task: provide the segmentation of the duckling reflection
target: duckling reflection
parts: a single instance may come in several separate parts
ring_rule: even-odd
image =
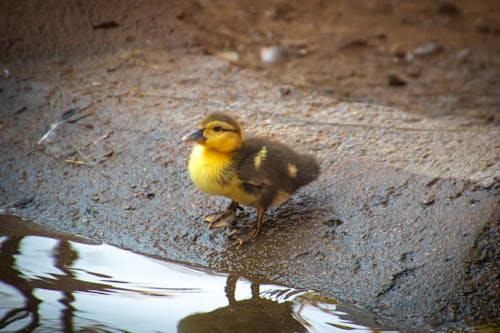
[[[0,245],[0,261],[2,264],[3,275],[0,281],[15,288],[23,296],[25,301],[23,307],[13,308],[8,311],[6,311],[0,319],[0,329],[3,329],[9,326],[13,322],[22,318],[28,318],[27,324],[25,326],[26,331],[31,331],[38,327],[40,319],[39,317],[38,310],[41,301],[34,296],[34,287],[29,284],[19,284],[17,282],[22,273],[15,268],[15,254],[19,253],[21,237],[6,239]]]
[[[23,322],[22,331],[30,332],[42,327],[40,307],[42,301],[36,293],[42,290],[62,293],[58,301],[63,305],[60,318],[60,327],[67,332],[73,331],[74,327],[73,322],[75,309],[72,304],[75,300],[74,295],[79,292],[104,292],[114,289],[111,285],[92,283],[76,279],[73,271],[69,268],[78,258],[78,254],[71,246],[68,240],[57,241],[53,250],[54,268],[59,273],[52,273],[52,279],[30,279],[16,262],[16,258],[23,257],[22,246],[21,242],[27,238],[23,237],[9,237],[0,242],[0,261],[2,265],[2,273],[0,277],[0,282],[13,288],[24,298],[24,306],[13,308],[3,314],[0,318],[0,329],[8,328],[16,322]]]
[[[282,143],[265,138],[253,137],[244,139],[240,124],[232,117],[223,113],[213,113],[203,119],[196,130],[184,136],[182,141],[195,143],[191,153],[188,166],[190,178],[197,187],[208,194],[224,196],[232,200],[229,206],[225,211],[206,216],[205,221],[209,223],[209,228],[225,226],[233,226],[231,236],[237,240],[240,245],[255,238],[260,234],[263,222],[263,215],[268,208],[282,203],[301,187],[306,185],[316,179],[320,172],[319,166],[316,160],[312,155],[299,153]],[[242,227],[236,227],[237,211],[241,204],[257,208],[257,219],[254,225],[246,230]]]
[[[178,333],[228,332],[251,332],[304,333],[309,331],[295,319],[292,309],[292,303],[288,301],[282,303],[259,297],[259,283],[252,283],[251,288],[252,298],[239,301],[235,300],[236,284],[239,277],[235,275],[229,275],[227,279],[226,289],[225,290],[229,305],[207,313],[197,313],[184,318],[178,323]]]

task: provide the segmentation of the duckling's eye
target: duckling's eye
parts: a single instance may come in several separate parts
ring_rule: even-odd
[[[222,131],[222,127],[220,126],[217,126],[213,127],[213,129],[215,132],[219,132]]]

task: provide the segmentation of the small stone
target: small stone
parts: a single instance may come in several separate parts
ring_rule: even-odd
[[[497,19],[499,18],[487,17],[480,17],[475,21],[476,30],[481,33],[486,34],[500,34],[500,20]]]
[[[179,20],[184,20],[186,16],[186,12],[182,10],[180,12],[176,14],[176,18]]]
[[[227,51],[225,52],[220,52],[216,54],[216,56],[226,61],[230,62],[235,63],[239,61],[240,57],[238,52],[231,51]]]
[[[274,20],[284,20],[288,19],[293,10],[293,9],[288,3],[284,2],[283,3],[279,3],[265,10],[263,14],[267,19]]]
[[[301,56],[305,56],[307,55],[312,51],[306,47],[302,47],[304,48],[300,48],[298,51],[298,54]]]
[[[395,74],[390,74],[388,77],[388,84],[391,86],[400,86],[398,87],[404,86],[407,84],[406,80],[403,79],[399,76]]]
[[[337,227],[343,224],[345,222],[339,218],[335,217],[332,217],[325,221],[324,220],[324,224],[331,227]]]
[[[439,178],[437,177],[435,177],[433,178],[427,182],[426,186],[429,187],[431,187],[438,182]]]
[[[471,52],[471,50],[467,48],[465,48],[456,53],[456,58],[461,61],[465,61],[470,56]]]
[[[415,56],[420,57],[433,55],[437,54],[441,52],[443,48],[442,45],[434,41],[429,41],[419,46],[413,50],[412,54]]]
[[[281,97],[289,96],[291,94],[292,90],[292,88],[288,86],[284,86],[279,88],[279,92]]]
[[[495,184],[499,184],[497,179],[493,176],[488,176],[482,179],[478,182],[479,184],[480,185],[486,189],[492,188],[491,187]]]
[[[360,38],[356,39],[350,40],[346,42],[339,47],[339,50],[343,50],[354,49],[363,48],[368,46],[368,42],[364,39],[358,39]]]
[[[270,47],[263,47],[260,51],[260,55],[261,61],[268,63],[273,63],[281,61],[287,58],[288,56],[288,51],[285,47],[281,46],[272,46]]]
[[[414,68],[410,68],[407,72],[407,74],[409,77],[416,78],[420,77],[421,73],[421,72],[420,68],[412,67]]]
[[[452,16],[461,14],[461,9],[456,5],[450,2],[444,1],[440,1],[442,2],[439,2],[436,8],[436,12],[439,14]]]
[[[24,209],[30,205],[34,200],[34,198],[33,196],[29,196],[16,201],[12,206],[12,207],[20,209]]]
[[[404,46],[398,43],[396,44],[392,44],[390,47],[389,52],[395,57],[401,59],[405,58],[407,50],[406,49]]]
[[[435,197],[433,193],[428,193],[421,202],[422,205],[428,206],[434,203],[435,201]]]

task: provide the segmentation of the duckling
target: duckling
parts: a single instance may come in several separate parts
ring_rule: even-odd
[[[215,227],[230,226],[235,227],[229,235],[237,240],[240,245],[257,237],[261,231],[264,213],[269,207],[281,204],[293,194],[298,189],[316,179],[320,172],[319,166],[314,157],[307,154],[301,154],[284,144],[270,139],[258,137],[243,138],[242,128],[236,120],[227,114],[217,112],[209,115],[201,121],[196,130],[182,137],[184,142],[194,142],[188,165],[189,175],[193,183],[202,191],[212,195],[224,196],[231,199],[231,203],[225,211],[208,215],[204,219],[210,229]],[[256,208],[258,213],[256,223],[246,230],[242,227],[236,227],[237,211],[241,209],[240,204]]]

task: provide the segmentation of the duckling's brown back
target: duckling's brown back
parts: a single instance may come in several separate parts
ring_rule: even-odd
[[[316,179],[320,172],[319,166],[315,159],[312,155],[298,153],[286,145],[278,142],[263,138],[249,138],[244,140],[238,153],[237,164],[238,176],[242,185],[247,192],[254,193],[261,197],[260,206],[267,207],[276,201],[276,196],[282,193],[292,194],[298,189]]]

